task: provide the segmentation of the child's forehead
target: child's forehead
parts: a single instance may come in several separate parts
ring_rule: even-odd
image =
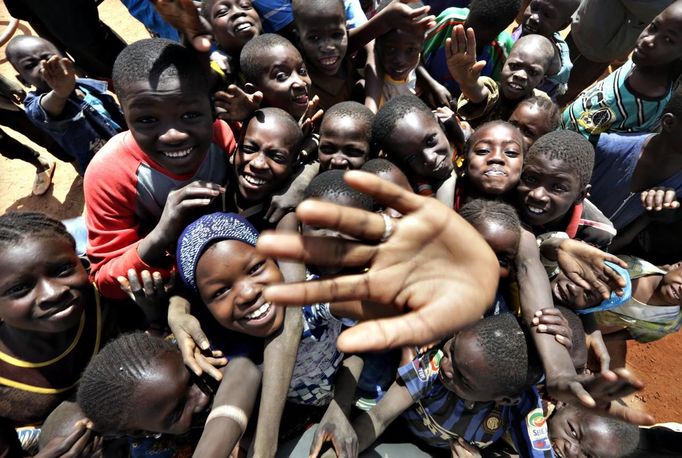
[[[295,68],[303,64],[303,59],[300,52],[291,43],[282,43],[271,47],[263,48],[257,57],[263,67],[272,69],[276,67],[291,68]]]
[[[481,127],[473,132],[471,142],[472,144],[477,142],[486,141],[508,141],[517,143],[521,146],[523,139],[521,132],[513,126],[508,124],[499,123]]]
[[[524,163],[524,171],[531,168],[534,172],[545,175],[550,175],[557,178],[569,179],[572,178],[579,181],[580,178],[576,169],[571,167],[568,160],[557,156],[553,157],[544,152],[537,152],[529,156],[528,156]]]
[[[323,119],[320,127],[321,133],[329,129],[342,129],[345,131],[349,131],[366,133],[370,128],[372,122],[365,122],[358,117],[351,116],[350,114],[344,113],[332,113],[325,116]]]
[[[513,47],[507,60],[513,62],[515,61],[524,63],[528,65],[538,66],[546,69],[552,63],[553,56],[533,43],[525,42],[526,43],[518,42],[518,44]]]
[[[295,15],[295,20],[297,29],[304,29],[307,31],[322,31],[346,25],[346,18],[342,2],[327,2],[324,7],[312,8],[307,8],[302,11],[297,11]]]
[[[405,30],[396,28],[397,29],[393,29],[377,38],[377,42],[381,44],[385,44],[389,43],[391,44],[400,45],[411,44],[417,42],[421,42],[425,41],[423,35],[419,35],[415,33],[409,32]]]

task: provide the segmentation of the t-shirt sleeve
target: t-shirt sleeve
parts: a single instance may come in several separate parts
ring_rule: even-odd
[[[253,3],[261,18],[262,19],[265,32],[277,32],[293,22],[293,13],[291,1],[285,0],[254,0]]]
[[[461,119],[466,121],[478,119],[484,117],[493,109],[500,99],[500,92],[498,84],[491,78],[483,76],[480,78],[485,86],[488,90],[488,97],[482,102],[474,104],[462,94],[460,96],[457,103],[457,113]]]
[[[236,141],[232,130],[230,127],[225,121],[218,119],[213,123],[213,142],[224,150],[228,156],[232,154],[236,146]]]
[[[443,354],[441,350],[431,350],[408,363],[398,369],[398,376],[403,382],[414,401],[417,401],[427,396],[433,387],[438,378],[440,364]]]
[[[541,399],[536,388],[532,387],[528,392],[523,395],[519,404],[509,408],[509,425],[511,437],[515,447],[520,456],[524,457],[541,458],[550,458],[555,456],[552,450],[551,444],[548,433],[548,428],[546,420],[543,413]]]

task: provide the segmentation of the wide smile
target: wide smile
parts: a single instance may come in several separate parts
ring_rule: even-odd
[[[505,167],[495,165],[484,171],[483,175],[487,177],[505,177],[508,175],[504,168]]]
[[[514,82],[508,82],[507,84],[507,88],[515,92],[521,92],[524,90],[524,86],[518,83]]]
[[[255,27],[252,23],[248,21],[246,21],[235,24],[234,29],[233,29],[235,34],[245,33],[245,32],[249,31]]]
[[[339,56],[330,56],[326,57],[322,57],[319,59],[320,65],[324,68],[334,68],[340,60]]]
[[[562,451],[561,450],[558,446],[555,441],[552,441],[552,448],[557,458],[566,458]]]
[[[162,151],[161,154],[166,158],[175,160],[176,159],[181,159],[186,157],[189,156],[192,151],[192,147],[183,150],[173,151]]]
[[[291,100],[296,104],[300,105],[308,107],[307,106],[309,101],[309,97],[307,93],[303,93],[303,94],[294,95]]]
[[[43,319],[54,320],[58,321],[71,316],[75,312],[80,311],[79,309],[81,308],[80,297],[76,297],[71,300],[65,303],[53,308],[49,309],[45,314],[40,317]]]
[[[246,326],[258,326],[262,325],[266,323],[271,319],[275,312],[275,307],[272,303],[268,302],[263,303],[255,306],[239,320]]]
[[[240,178],[248,185],[252,188],[259,188],[268,183],[267,179],[255,176],[247,173],[243,173]]]
[[[528,214],[531,215],[537,216],[541,216],[547,213],[547,209],[543,207],[536,205],[528,203],[525,206],[526,209]]]

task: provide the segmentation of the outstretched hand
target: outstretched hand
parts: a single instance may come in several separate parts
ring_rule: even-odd
[[[40,71],[40,75],[55,93],[64,99],[69,97],[75,88],[76,82],[76,76],[74,63],[69,59],[55,55],[43,63]]]
[[[595,290],[605,299],[609,298],[612,290],[622,295],[622,289],[626,284],[626,280],[614,270],[606,265],[605,260],[625,268],[627,264],[615,255],[610,254],[579,240],[565,239],[559,245],[557,251],[557,262],[564,275],[578,286],[588,291]]]
[[[353,316],[367,320],[345,331],[336,343],[343,352],[365,352],[410,345],[423,345],[450,334],[480,318],[493,299],[498,281],[496,257],[482,237],[456,213],[435,199],[419,196],[368,173],[350,170],[344,177],[350,186],[373,197],[375,201],[395,209],[404,215],[399,221],[390,221],[395,231],[387,230],[385,219],[380,214],[318,201],[306,201],[299,205],[296,212],[300,221],[311,226],[331,229],[351,237],[354,241],[337,238],[265,233],[259,239],[257,249],[266,255],[300,261],[311,264],[366,268],[364,273],[317,281],[270,286],[263,291],[266,299],[281,305],[299,305],[322,302],[361,301]]]
[[[408,5],[413,0],[393,0],[383,11],[383,19],[394,28],[404,30],[410,33],[423,34],[436,25],[435,19],[435,15],[426,15],[430,10],[430,5],[422,6],[418,8],[412,8]]]
[[[262,92],[257,91],[252,94],[248,94],[239,87],[231,83],[225,91],[219,91],[214,94],[214,103],[218,117],[226,121],[243,121],[259,108],[263,98]]]
[[[159,14],[171,25],[179,31],[192,45],[199,52],[209,52],[211,48],[211,28],[207,21],[201,17],[195,3],[191,0],[151,0]]]
[[[454,80],[461,86],[463,93],[475,103],[481,102],[476,97],[472,97],[471,89],[477,86],[480,75],[486,64],[486,61],[477,61],[476,56],[477,44],[473,28],[464,29],[463,25],[458,25],[453,28],[451,37],[446,40],[445,47],[447,67]]]
[[[599,414],[615,417],[637,425],[649,425],[654,423],[654,418],[649,414],[616,402],[626,396],[643,389],[644,384],[625,368],[619,368],[596,375],[588,374],[561,378],[552,381],[548,380],[547,389],[551,396],[560,401],[568,403],[576,403],[591,409]]]

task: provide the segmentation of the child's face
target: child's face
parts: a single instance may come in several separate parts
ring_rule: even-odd
[[[523,136],[526,148],[530,148],[535,141],[543,135],[547,133],[551,130],[547,116],[547,112],[536,105],[532,105],[528,103],[520,103],[509,118],[509,123],[517,127],[521,132]]]
[[[211,143],[213,132],[213,119],[210,100],[205,88],[198,87],[192,79],[185,81],[177,77],[159,78],[158,86],[154,87],[147,81],[136,81],[128,86],[122,104],[122,109],[131,133],[140,148],[155,162],[165,169],[175,174],[181,175],[194,172],[202,162]]]
[[[661,297],[663,298],[668,305],[682,305],[682,262],[679,262],[671,266],[670,270],[663,277],[657,288],[660,292]]]
[[[393,130],[383,149],[388,156],[399,161],[409,168],[415,174],[425,178],[440,180],[447,179],[453,168],[451,160],[451,147],[445,134],[435,117],[431,114],[416,110],[409,113],[397,121]]]
[[[594,290],[585,290],[567,278],[562,271],[551,282],[552,293],[556,303],[563,305],[573,310],[580,310],[596,306],[602,302],[602,297]]]
[[[519,243],[519,233],[491,221],[475,226],[475,227],[495,253],[498,259],[500,270],[500,278],[507,278],[517,255]]]
[[[643,67],[650,66],[661,66],[669,64],[682,58],[682,7],[682,3],[675,2],[656,17],[640,35],[638,39],[632,55],[632,59],[635,64]]]
[[[38,38],[32,39],[24,39],[15,50],[15,54],[11,60],[11,63],[25,84],[34,86],[38,89],[45,90],[49,88],[40,73],[43,66],[43,62],[49,60],[53,55],[61,55],[54,45],[46,40]]]
[[[258,337],[265,337],[274,333],[283,325],[284,309],[265,301],[262,295],[263,289],[268,285],[284,281],[282,275],[273,259],[259,254],[253,246],[237,240],[222,240],[208,248],[198,261],[195,276],[200,297],[216,320],[225,328],[241,333]]]
[[[443,357],[440,364],[439,377],[444,386],[460,398],[465,400],[479,402],[486,402],[495,400],[497,396],[491,390],[482,374],[487,374],[489,370],[483,350],[477,341],[476,335],[471,329],[466,329],[455,334],[453,338],[446,342],[443,348]]]
[[[541,84],[545,76],[547,69],[550,64],[548,57],[537,51],[536,46],[522,46],[516,45],[511,51],[502,69],[500,79],[501,90],[504,97],[510,100],[517,100],[529,96],[537,86]]]
[[[265,200],[275,191],[281,187],[291,174],[297,146],[297,138],[295,133],[291,131],[290,126],[271,115],[266,115],[260,122],[255,116],[250,120],[234,154],[232,158],[237,178],[238,189],[242,197],[249,201],[254,202]]]
[[[8,327],[37,332],[52,333],[63,332],[75,326],[81,317],[89,285],[87,274],[69,241],[62,237],[32,237],[23,240],[18,244],[0,249],[0,320]]]
[[[331,76],[338,74],[347,50],[348,42],[344,11],[340,4],[336,11],[326,12],[320,12],[310,11],[297,18],[296,26],[303,53],[307,64],[316,69],[323,74]]]
[[[288,44],[275,46],[260,57],[271,63],[263,72],[259,80],[253,84],[263,93],[265,105],[283,109],[297,119],[303,115],[307,108],[309,97],[309,90],[311,82],[307,69],[299,52],[294,46]]]
[[[384,73],[394,80],[401,81],[406,80],[410,72],[416,68],[419,63],[421,50],[423,46],[423,38],[414,34],[408,33],[399,29],[394,29],[378,39],[376,44],[378,61],[380,67]]]
[[[208,407],[210,399],[196,384],[184,364],[180,352],[167,352],[156,358],[152,369],[147,371],[144,378],[137,384],[131,402],[135,402],[135,414],[130,417],[129,424],[125,426],[127,431],[144,431],[177,435],[185,433],[190,429],[194,415],[203,411]]]
[[[616,445],[619,438],[609,427],[608,423],[601,417],[582,408],[568,405],[557,409],[553,415],[547,420],[549,437],[556,456],[566,458],[599,457],[609,457],[614,456],[612,451],[617,449]]]
[[[262,25],[258,14],[252,5],[251,0],[217,0],[213,5],[210,12],[210,20],[213,31],[214,38],[221,48],[231,53],[237,54],[248,41],[262,33]]]
[[[485,195],[497,196],[502,195],[515,188],[518,184],[523,164],[523,139],[518,130],[510,126],[502,124],[495,124],[475,131],[467,157],[466,173],[469,178],[469,183],[481,193]]]
[[[538,34],[549,38],[556,32],[560,31],[570,23],[571,17],[575,9],[575,2],[563,0],[556,1],[546,0],[531,0],[528,6],[524,12],[523,23],[523,33],[527,35],[530,34]]]
[[[320,172],[332,169],[351,170],[359,169],[366,161],[369,154],[370,147],[367,134],[369,126],[360,124],[357,120],[347,116],[324,117],[320,130],[320,144],[318,150],[318,156],[320,164]]]
[[[519,202],[517,209],[522,220],[532,226],[540,226],[560,220],[568,213],[573,205],[583,200],[587,193],[588,188],[582,188],[576,172],[570,168],[566,162],[560,159],[549,159],[543,154],[538,154],[527,160],[523,167],[520,182],[517,188],[519,195]]]

